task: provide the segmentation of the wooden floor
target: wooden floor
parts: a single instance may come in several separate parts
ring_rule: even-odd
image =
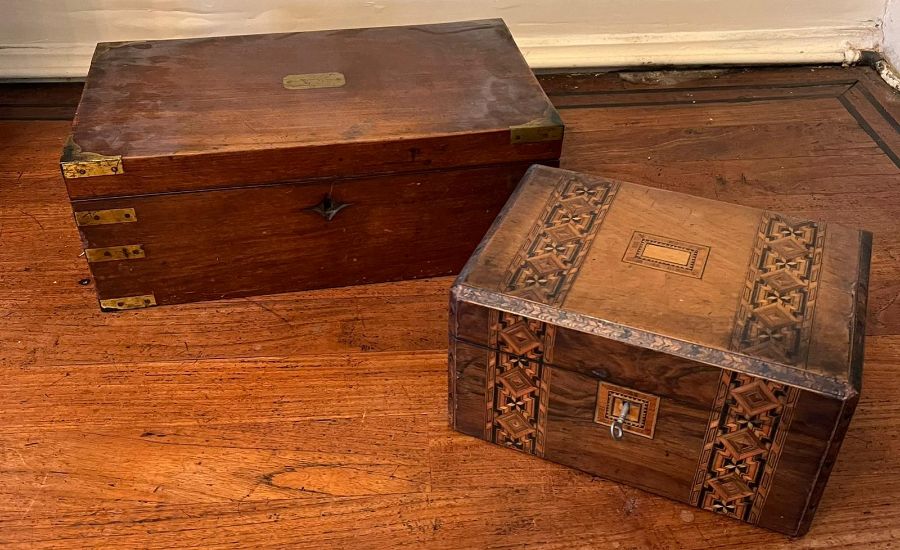
[[[671,74],[544,75],[542,79],[568,124],[563,166],[736,203],[864,227],[875,233],[868,339],[862,399],[810,534],[797,541],[452,433],[446,423],[446,311],[450,278],[104,314],[100,314],[56,164],[77,95],[77,84],[32,94],[0,86],[0,299],[0,542],[28,547],[211,547],[228,545],[306,548],[757,548],[783,546],[861,548],[900,546],[900,168],[900,100],[866,68],[793,68]]]

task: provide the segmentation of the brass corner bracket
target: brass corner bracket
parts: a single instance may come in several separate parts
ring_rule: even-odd
[[[89,248],[84,250],[85,256],[89,263],[95,263],[120,260],[130,260],[144,258],[146,257],[146,253],[141,244],[126,245],[102,248]]]
[[[125,297],[108,299],[102,299],[99,301],[102,311],[115,311],[137,309],[155,306],[157,305],[154,294],[150,294]]]
[[[78,211],[74,212],[76,223],[79,227],[88,226],[104,225],[122,223],[132,223],[137,221],[137,216],[134,208],[124,208],[120,209],[113,209],[89,211]]]
[[[60,164],[64,178],[68,179],[121,174],[125,172],[122,157],[118,155],[109,156],[90,152],[84,152],[74,141],[72,136],[70,135],[63,150],[63,154],[60,160]]]
[[[551,141],[558,141],[563,139],[564,131],[564,125],[555,108],[550,107],[546,116],[518,125],[510,126],[510,144],[529,143]]]

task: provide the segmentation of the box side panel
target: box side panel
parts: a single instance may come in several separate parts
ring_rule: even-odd
[[[809,530],[835,464],[859,400],[858,396],[844,402],[838,423],[834,431],[810,496],[807,509],[799,524],[797,535],[803,535]]]
[[[111,210],[133,209],[135,218],[130,222],[81,225],[80,230],[90,257],[99,260],[90,263],[101,300],[153,294],[158,305],[442,275],[458,272],[525,171],[527,164],[487,168],[267,186],[206,192],[148,196],[129,199],[77,201],[72,204],[77,217],[100,215]],[[136,250],[139,245],[141,254],[122,257],[118,249]],[[112,250],[112,257],[101,257]]]
[[[459,342],[455,342],[450,344],[454,348],[453,359],[450,366],[450,375],[453,379],[451,385],[454,389],[451,401],[453,408],[451,415],[453,420],[452,427],[456,430],[475,437],[484,438],[487,423],[485,403],[486,399],[486,375],[490,351],[485,349]]]
[[[477,345],[487,347],[489,344],[489,320],[491,309],[464,301],[455,302],[456,312],[456,320],[455,337],[463,341]]]
[[[759,519],[760,526],[790,534],[800,535],[808,530],[820,500],[857,402],[857,397],[846,402],[807,392],[801,392],[796,406],[771,485],[771,489]]]
[[[862,389],[863,367],[865,348],[866,324],[868,305],[868,296],[871,265],[872,245],[873,235],[867,231],[860,231],[860,238],[859,265],[856,290],[856,300],[854,316],[853,335],[852,341],[853,345],[850,357],[849,379],[858,393]]]
[[[857,305],[858,279],[860,275],[860,262],[865,260],[861,255],[860,231],[836,224],[821,224],[824,234],[824,243],[817,285],[807,298],[815,303],[815,315],[812,321],[810,343],[805,364],[807,369],[829,377],[849,380],[854,331],[856,322],[855,313]]]

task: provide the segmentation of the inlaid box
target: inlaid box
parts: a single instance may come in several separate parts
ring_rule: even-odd
[[[523,453],[551,460],[708,510],[791,535],[807,532],[857,403],[861,384],[865,314],[872,234],[856,229],[537,165],[528,172],[452,288],[450,322],[450,420],[456,430]]]

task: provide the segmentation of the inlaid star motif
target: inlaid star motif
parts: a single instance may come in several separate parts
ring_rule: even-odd
[[[583,219],[581,215],[564,213],[559,219],[564,223],[580,223]]]
[[[747,465],[742,461],[734,461],[730,459],[726,459],[725,463],[723,464],[723,468],[728,471],[731,472],[743,473],[747,471]]]
[[[539,275],[529,275],[525,277],[524,282],[529,286],[544,286],[548,283],[548,279],[546,277]]]
[[[757,341],[762,342],[772,341],[779,342],[784,339],[784,334],[779,331],[774,331],[766,328],[762,328],[759,332],[757,336]]]
[[[771,290],[766,293],[765,300],[771,302],[779,302],[786,304],[792,302],[792,297],[789,295],[780,293],[774,290]]]
[[[804,231],[790,226],[785,226],[778,232],[784,236],[790,236],[801,237],[804,235]]]
[[[581,186],[572,190],[573,194],[578,195],[583,195],[592,196],[597,194],[597,189],[589,188]]]
[[[543,250],[546,252],[551,252],[562,253],[566,251],[566,247],[564,245],[553,243],[548,243],[543,246]]]
[[[720,513],[724,513],[733,514],[737,508],[733,504],[725,502],[718,500],[714,500],[712,504],[713,511]]]
[[[782,269],[785,268],[791,268],[793,269],[798,267],[799,263],[795,261],[791,260],[785,260],[778,257],[774,262],[775,266]]]

